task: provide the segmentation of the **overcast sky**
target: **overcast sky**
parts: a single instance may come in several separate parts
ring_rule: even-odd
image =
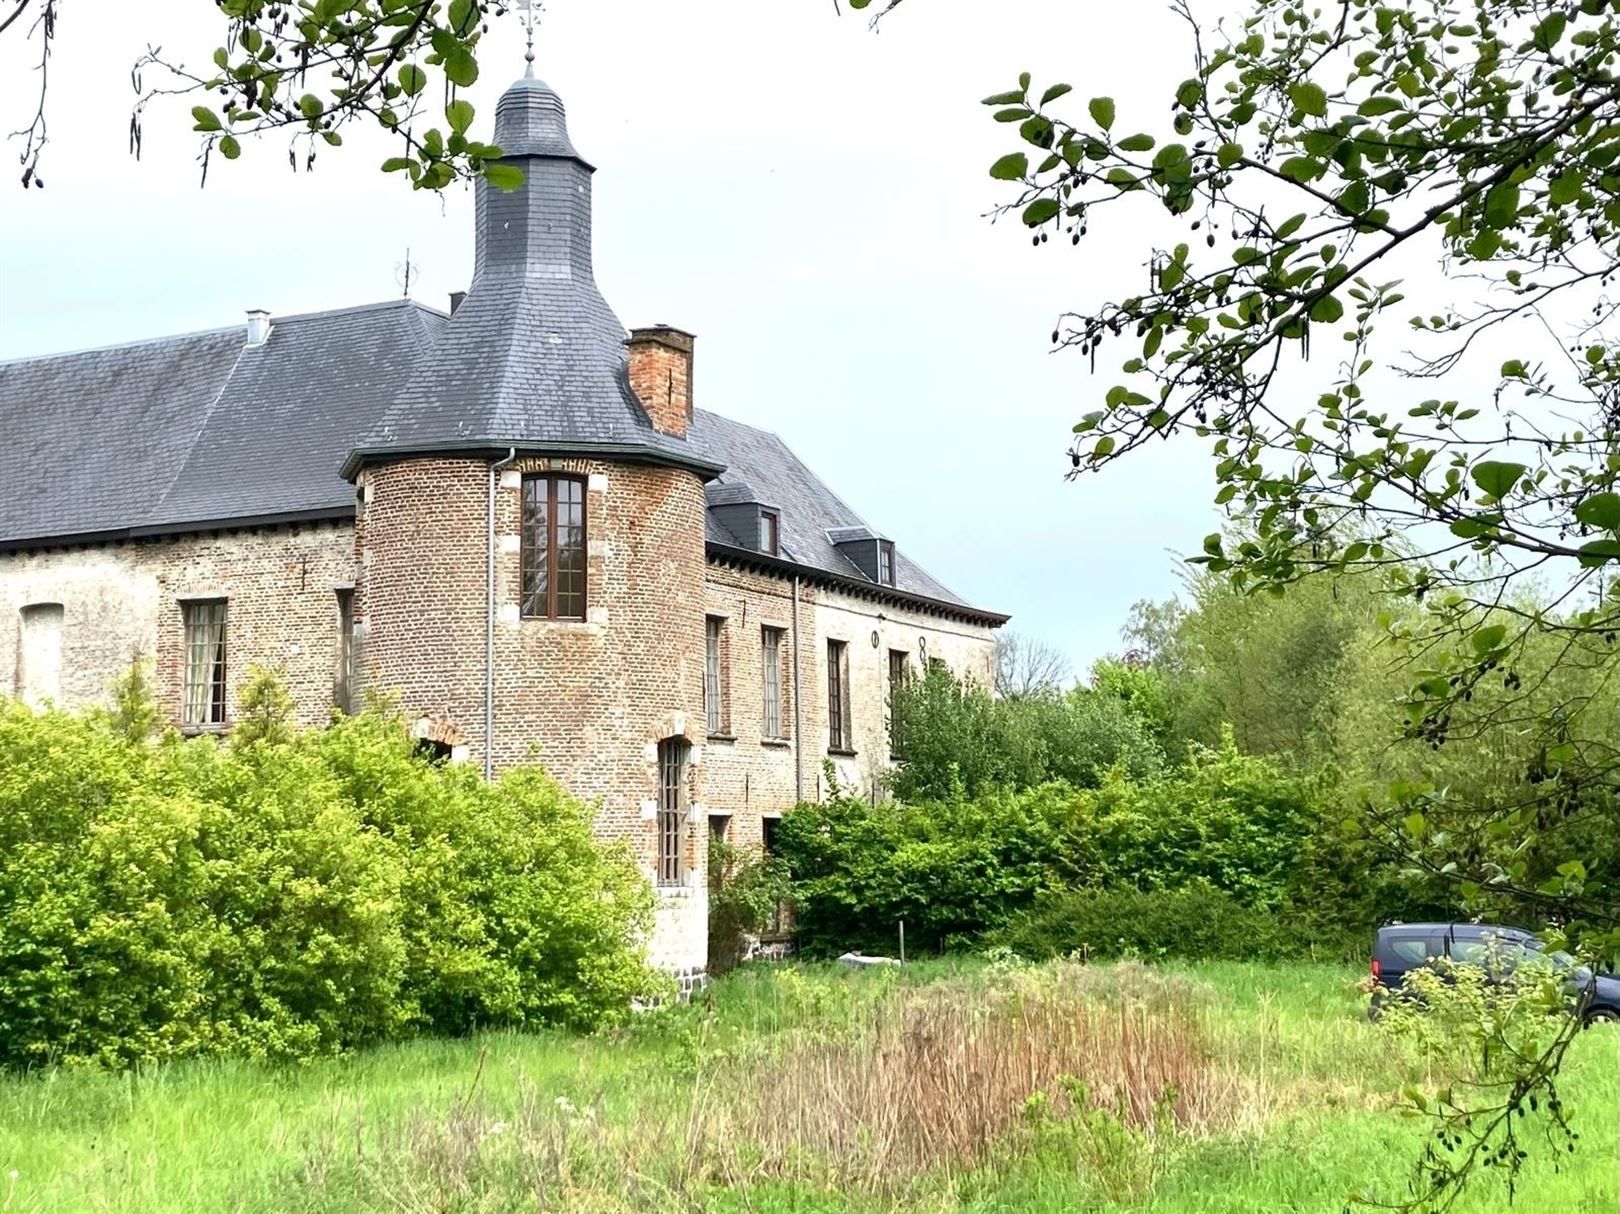
[[[575,145],[596,165],[596,277],[627,325],[667,322],[696,331],[698,405],[778,432],[852,505],[961,595],[1015,616],[1014,627],[1057,644],[1081,667],[1114,648],[1130,603],[1175,590],[1172,552],[1194,552],[1213,525],[1211,467],[1194,443],[1152,451],[1101,477],[1065,482],[1069,429],[1108,384],[1077,355],[1048,353],[1056,313],[1132,287],[1144,273],[1143,232],[1094,232],[1087,244],[1034,249],[1016,226],[984,218],[1004,193],[985,170],[1011,143],[977,99],[1015,84],[1020,70],[1118,99],[1122,126],[1160,128],[1176,83],[1189,74],[1186,31],[1159,3],[1106,6],[1062,0],[910,0],[873,35],[863,19],[835,16],[832,0],[552,0],[539,37],[538,70],[565,98]],[[284,315],[398,297],[409,248],[413,296],[438,307],[470,278],[473,243],[471,192],[416,196],[376,167],[392,150],[381,134],[354,135],[307,175],[288,172],[283,142],[252,143],[234,166],[218,161],[200,191],[186,102],[148,112],[143,161],[127,155],[130,64],[149,41],[201,65],[221,38],[212,0],[151,0],[113,5],[67,0],[52,68],[45,190],[0,187],[0,359],[230,325],[255,305]],[[486,41],[474,101],[486,133],[498,94],[523,71],[521,30],[507,20]],[[35,102],[17,29],[0,39],[0,130],[23,125]]]

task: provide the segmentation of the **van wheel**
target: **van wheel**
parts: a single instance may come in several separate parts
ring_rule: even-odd
[[[1583,1019],[1583,1027],[1589,1027],[1601,1023],[1611,1023],[1620,1022],[1620,1010],[1605,1007],[1588,1010]]]

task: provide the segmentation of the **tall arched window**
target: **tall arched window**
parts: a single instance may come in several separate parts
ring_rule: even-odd
[[[658,847],[657,860],[657,882],[661,885],[674,886],[682,883],[684,833],[683,826],[686,815],[686,773],[689,745],[683,738],[668,738],[658,744],[659,791],[657,818]]]

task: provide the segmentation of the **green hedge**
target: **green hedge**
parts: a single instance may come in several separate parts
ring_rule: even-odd
[[[1116,768],[1093,790],[1059,783],[923,802],[877,804],[848,796],[798,808],[785,817],[776,839],[792,873],[801,943],[810,953],[836,953],[848,948],[893,951],[902,919],[910,947],[922,951],[973,942],[1068,894],[1078,899],[1069,910],[1080,916],[1084,897],[1189,891],[1185,899],[1161,899],[1165,930],[1161,936],[1138,938],[1132,949],[1153,954],[1183,938],[1175,917],[1207,893],[1250,916],[1247,930],[1259,939],[1265,922],[1284,917],[1309,939],[1337,940],[1370,922],[1368,855],[1343,839],[1332,788],[1324,781],[1291,776],[1277,761],[1241,755],[1229,740],[1220,750],[1197,750],[1185,766],[1142,780]],[[1065,953],[1092,941],[1090,927],[1081,942],[1052,949]]]
[[[459,1033],[483,1026],[550,1024],[589,1027],[618,1016],[653,983],[638,943],[650,926],[651,894],[627,855],[594,842],[589,811],[536,770],[516,770],[489,786],[465,766],[434,766],[417,757],[398,719],[379,709],[300,735],[274,724],[243,728],[229,746],[209,738],[145,741],[128,715],[40,713],[0,700],[0,1065],[14,1067],[75,1058],[115,1064],[216,1053],[298,1058],[416,1033]]]
[[[1284,960],[1309,955],[1325,960],[1338,960],[1348,948],[1365,952],[1371,929],[1357,937],[1348,930],[1318,936],[1290,917],[1248,907],[1222,891],[1200,884],[1171,890],[1106,889],[1070,891],[1048,897],[992,935],[987,942],[1007,947],[1032,960],[1074,955],[1103,959],[1123,957],[1248,960]]]

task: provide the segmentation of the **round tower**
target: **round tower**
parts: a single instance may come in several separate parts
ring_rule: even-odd
[[[702,813],[705,539],[704,482],[722,470],[685,437],[690,410],[691,337],[667,328],[629,336],[597,288],[592,267],[591,167],[573,147],[558,94],[531,75],[511,86],[498,105],[494,142],[524,179],[509,192],[478,182],[475,275],[464,300],[425,348],[416,372],[375,430],[352,451],[344,471],[357,483],[358,616],[364,686],[397,695],[425,749],[493,771],[537,761],[571,792],[597,804],[598,834],[628,841],[661,896],[654,960],[679,971],[700,971],[706,957],[706,842]]]

